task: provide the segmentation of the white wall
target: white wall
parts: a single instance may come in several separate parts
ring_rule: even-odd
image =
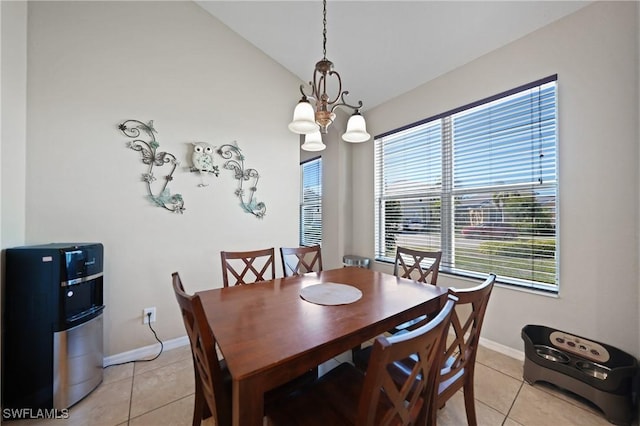
[[[520,331],[525,324],[542,324],[611,344],[640,356],[638,325],[638,258],[639,201],[638,150],[638,2],[600,2],[587,7],[572,15],[474,61],[366,113],[369,131],[378,134],[556,73],[558,77],[559,144],[560,290],[557,298],[497,287],[488,308],[483,337],[518,350],[523,348]],[[353,222],[352,243],[355,251],[373,258],[374,242],[373,142],[353,147]],[[467,281],[441,274],[442,284],[462,287],[470,285]],[[374,264],[375,269],[390,270],[386,265]]]
[[[25,235],[25,211],[26,99],[26,73],[27,7],[25,2],[0,2],[0,32],[1,36],[0,57],[0,193],[0,249],[24,243]],[[0,257],[0,276],[4,279],[4,253]],[[0,307],[3,303],[2,295],[5,291],[0,291]]]
[[[105,355],[111,355],[156,343],[148,328],[141,323],[143,307],[157,306],[156,330],[163,341],[185,334],[171,286],[170,273],[179,271],[188,292],[221,286],[220,251],[254,249],[298,244],[299,140],[286,127],[297,96],[299,80],[191,2],[46,2],[29,2],[28,31],[28,132],[26,177],[26,244],[75,241],[99,241],[105,245]],[[139,153],[125,147],[128,140],[116,127],[125,119],[154,120],[160,151],[172,152],[182,163],[170,185],[172,193],[182,193],[186,209],[185,215],[173,214],[153,205],[145,198],[146,189],[140,178],[145,169]],[[198,188],[199,178],[183,169],[188,167],[191,141],[207,141],[217,146],[236,140],[246,156],[245,165],[257,169],[261,175],[256,196],[267,204],[267,214],[262,221],[242,211],[234,193],[237,184],[229,170],[221,169],[220,178],[211,178],[209,187]],[[156,177],[165,174],[167,169],[156,170]]]
[[[1,248],[23,244],[25,236],[25,202],[26,124],[26,99],[27,83],[26,79],[27,57],[27,2],[2,2],[0,6],[2,10],[1,83],[1,113],[0,158],[1,162],[0,189],[2,195],[0,232],[2,244]]]

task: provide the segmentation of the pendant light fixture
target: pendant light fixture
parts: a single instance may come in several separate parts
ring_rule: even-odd
[[[308,151],[323,151],[327,146],[323,143],[320,131],[316,129],[317,130],[312,133],[305,135],[305,140],[301,148],[302,149]]]
[[[314,151],[322,150],[326,147],[322,142],[321,135],[327,133],[327,129],[335,119],[335,108],[344,107],[354,110],[353,115],[349,118],[346,132],[341,136],[344,141],[355,143],[364,142],[370,139],[370,135],[366,132],[366,123],[359,110],[362,106],[362,101],[358,101],[358,106],[346,103],[344,97],[350,93],[342,90],[342,81],[339,73],[333,70],[333,63],[326,58],[326,43],[327,39],[326,0],[323,0],[323,58],[316,63],[313,78],[309,83],[311,94],[305,93],[306,85],[302,84],[300,90],[302,97],[295,108],[292,121],[288,127],[292,132],[305,135],[305,141],[301,148],[305,150]],[[327,81],[328,77],[333,77],[337,83],[338,89],[335,97],[331,99],[327,93]],[[309,100],[309,99],[315,100],[315,111]]]

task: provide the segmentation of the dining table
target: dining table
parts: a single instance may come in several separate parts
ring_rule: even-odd
[[[391,329],[395,326],[427,313],[437,312],[446,302],[447,288],[428,285],[374,270],[356,267],[345,267],[313,273],[258,282],[253,284],[211,289],[197,292],[202,302],[207,320],[232,377],[232,416],[234,425],[262,425],[264,413],[264,393],[295,378],[329,360]],[[314,290],[330,289],[328,294]],[[333,290],[348,290],[340,295],[341,291],[334,294]],[[341,296],[347,297],[341,304]]]

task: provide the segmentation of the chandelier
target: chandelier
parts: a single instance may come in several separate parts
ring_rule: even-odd
[[[301,84],[300,89],[302,97],[295,108],[292,121],[288,127],[292,132],[305,135],[305,141],[301,148],[308,151],[319,151],[326,148],[322,141],[322,134],[326,134],[328,128],[335,119],[335,108],[344,107],[352,109],[354,112],[347,122],[347,131],[341,136],[344,141],[355,143],[364,142],[370,139],[370,135],[366,130],[366,123],[359,111],[363,104],[359,100],[357,106],[346,103],[344,97],[350,93],[342,90],[342,81],[339,73],[333,70],[333,63],[326,56],[326,43],[327,39],[326,0],[323,0],[323,58],[316,63],[313,78],[308,84],[312,93],[305,93],[306,84]],[[330,98],[327,92],[327,82],[329,77],[333,77],[337,84],[337,92],[334,98]],[[315,100],[315,111],[309,100],[309,99]]]

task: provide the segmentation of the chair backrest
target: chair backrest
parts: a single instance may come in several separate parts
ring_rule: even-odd
[[[221,251],[221,259],[223,274],[223,284],[225,288],[231,285],[248,284],[260,281],[275,279],[274,247],[267,249],[239,252],[231,252]],[[229,282],[229,273],[231,273],[234,281]]]
[[[231,425],[231,395],[225,390],[221,368],[216,351],[216,341],[208,325],[199,296],[186,294],[178,273],[174,271],[172,275],[173,287],[176,298],[180,307],[184,323],[190,342],[192,353],[195,373],[196,387],[200,386],[202,394],[217,425]]]
[[[413,279],[413,280],[429,284],[436,285],[442,253],[441,251],[426,251],[416,250],[398,246],[396,253],[396,258],[394,266],[394,275],[399,277]]]
[[[372,351],[363,386],[358,408],[357,425],[406,425],[425,424],[430,408],[435,404],[437,393],[436,378],[441,359],[444,340],[455,302],[455,296],[449,295],[443,309],[428,323],[410,332],[389,337],[380,336],[374,342]],[[410,357],[417,361],[412,366],[409,373],[403,376],[400,384],[394,370],[396,362]]]
[[[473,288],[461,289],[449,288],[449,293],[456,296],[458,300],[451,318],[451,327],[453,331],[450,335],[446,345],[439,382],[448,386],[454,382],[462,382],[465,374],[473,374],[480,334],[489,299],[497,276],[491,273],[483,283]],[[461,386],[453,386],[452,389]],[[448,399],[448,394],[444,399]]]
[[[317,272],[322,271],[323,267],[322,265],[321,246],[315,245],[317,246],[288,248],[282,247],[280,249],[284,277],[299,275],[310,272]]]

